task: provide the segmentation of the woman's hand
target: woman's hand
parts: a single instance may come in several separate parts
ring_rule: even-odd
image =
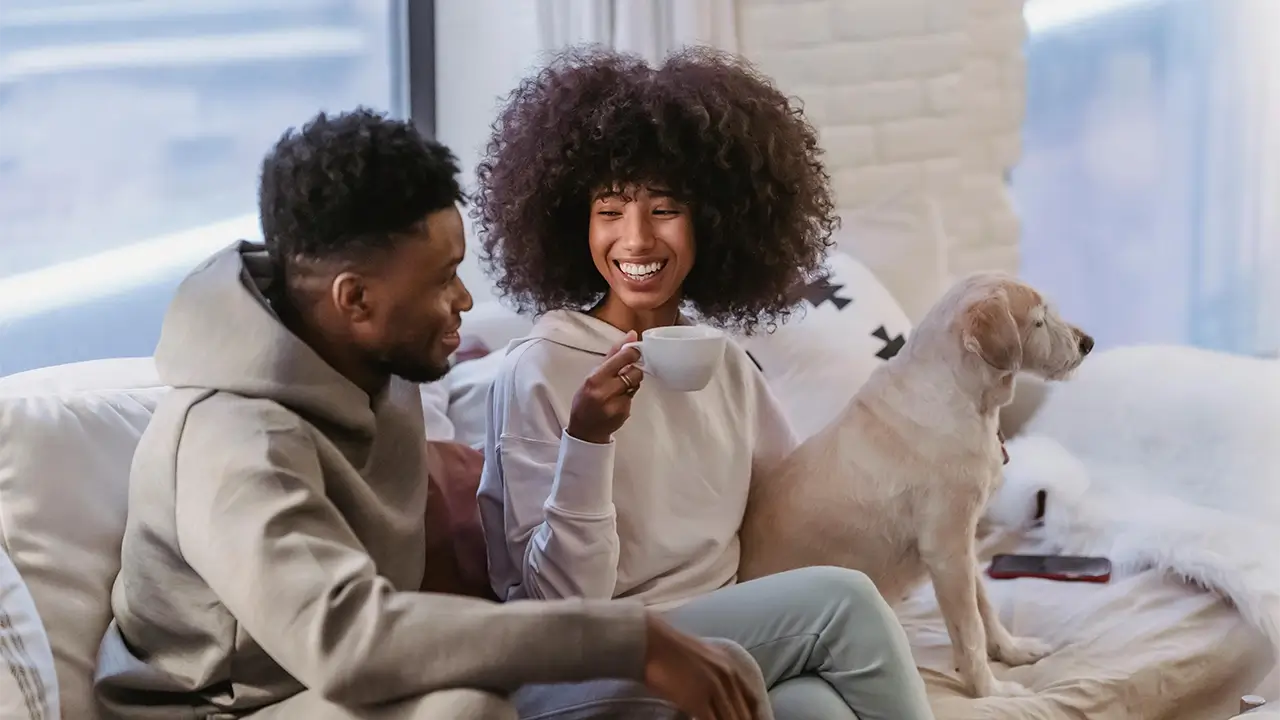
[[[622,349],[623,345],[636,339],[636,333],[632,330],[617,344],[612,348],[604,360],[584,382],[573,398],[567,432],[576,439],[597,444],[607,444],[614,433],[625,423],[630,413],[632,397],[643,381],[643,371],[631,366],[641,359],[640,351],[635,347]]]

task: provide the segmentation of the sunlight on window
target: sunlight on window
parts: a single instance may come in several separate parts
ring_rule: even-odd
[[[282,132],[322,110],[341,111],[362,104],[396,113],[400,21],[397,0],[95,0],[0,0],[0,293],[0,376],[38,365],[110,356],[150,354],[171,289],[200,259],[238,239],[258,237],[256,186],[260,159]]]

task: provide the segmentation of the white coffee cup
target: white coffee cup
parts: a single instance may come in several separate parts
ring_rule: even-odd
[[[634,366],[655,377],[668,388],[679,391],[697,391],[706,387],[722,362],[725,352],[726,334],[712,327],[679,325],[654,328],[644,331],[641,340],[625,344],[624,348],[633,347],[640,349],[642,360]]]

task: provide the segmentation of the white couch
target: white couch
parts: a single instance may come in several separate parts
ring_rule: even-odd
[[[21,573],[44,623],[52,650],[63,719],[93,720],[92,681],[99,641],[110,619],[109,592],[119,566],[118,556],[126,516],[128,476],[133,450],[164,388],[159,384],[150,358],[111,360],[46,369],[0,378],[0,545]]]
[[[110,590],[119,566],[118,556],[126,517],[128,479],[133,450],[164,390],[150,358],[104,360],[42,369],[0,378],[0,548],[14,561],[42,618],[52,652],[64,719],[94,720],[92,680],[99,640],[110,619]],[[822,379],[821,392],[807,401],[821,413],[834,414],[832,387],[851,393],[878,362],[884,343],[875,331],[891,340],[910,330],[908,320],[892,298],[867,270],[847,255],[836,254],[832,260],[832,282],[842,287],[841,300],[857,297],[855,304],[824,303],[803,319],[810,331],[753,343],[753,351],[767,363],[788,364],[797,353],[821,360],[813,375]],[[424,392],[424,406],[436,401],[450,405],[448,416],[428,410],[427,425],[433,439],[451,439],[477,445],[483,429],[483,400],[494,362],[462,365],[451,383],[441,383]],[[529,327],[529,321],[489,301],[464,316],[463,334],[498,351]],[[804,378],[787,377],[778,380],[803,396]],[[0,668],[3,664],[3,637],[0,633]],[[856,369],[848,358],[858,357]]]
[[[100,361],[39,370],[0,379],[0,545],[20,571],[44,623],[52,653],[62,717],[72,720],[95,720],[92,677],[99,640],[110,618],[109,592],[118,567],[118,553],[126,515],[128,475],[133,449],[163,391],[149,358]],[[813,339],[794,335],[777,339],[780,347],[753,340],[753,354],[780,362],[798,352],[810,357],[825,357]],[[482,331],[490,347],[498,347],[523,325],[493,309],[478,308],[477,319],[491,314]],[[805,379],[788,373],[772,374],[780,394],[804,396],[793,403],[843,403],[839,398],[823,398],[800,386]],[[938,620],[928,611],[912,637],[936,645],[939,641]],[[827,377],[849,372],[848,348],[835,344]],[[806,319],[817,328],[844,320],[829,308]],[[944,674],[930,675],[931,691],[954,692]],[[906,321],[900,311],[888,311],[891,336],[899,331],[895,324]],[[865,286],[858,295],[864,311],[884,299],[868,301]],[[1028,385],[1025,404],[1032,405],[1042,396]],[[1007,592],[995,594],[1007,599],[1021,592],[1009,583]],[[885,320],[879,316],[869,324],[863,319],[864,330]],[[969,704],[954,717],[971,717]],[[816,387],[830,390],[829,380],[823,379]]]

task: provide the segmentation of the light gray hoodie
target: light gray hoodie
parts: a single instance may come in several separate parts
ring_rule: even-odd
[[[528,337],[511,342],[490,393],[484,470],[479,491],[480,511],[488,546],[491,583],[500,598],[634,598],[658,609],[668,608],[735,582],[739,563],[739,532],[753,475],[779,463],[798,443],[779,404],[753,361],[736,342],[727,342],[723,363],[707,387],[694,393],[668,390],[656,379],[646,378],[631,404],[631,416],[607,445],[582,442],[566,433],[574,393],[624,334],[615,327],[581,312],[553,311],[540,318]]]
[[[120,573],[112,590],[113,621],[103,642],[98,671],[99,694],[109,715],[137,718],[198,717],[217,712],[239,715],[310,689],[345,705],[371,704],[457,686],[507,691],[525,683],[574,681],[599,677],[639,678],[642,674],[645,625],[640,603],[561,602],[495,604],[478,600],[416,592],[424,573],[426,483],[422,410],[416,386],[397,380],[373,400],[283,326],[264,297],[270,276],[263,247],[241,242],[211,257],[182,283],[166,318],[155,357],[161,380],[174,388],[162,400],[135,453]]]

